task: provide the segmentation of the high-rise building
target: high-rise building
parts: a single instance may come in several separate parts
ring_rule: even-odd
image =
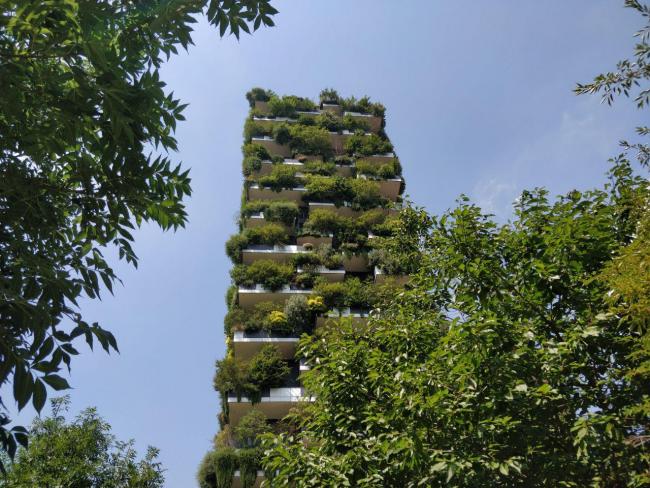
[[[251,109],[244,128],[243,163],[244,183],[238,233],[229,239],[225,248],[234,265],[231,271],[233,284],[227,296],[228,313],[225,319],[226,357],[218,362],[215,384],[222,398],[221,429],[213,455],[214,475],[222,480],[232,478],[232,486],[258,486],[263,476],[255,448],[257,434],[265,430],[285,428],[282,420],[296,405],[312,400],[301,386],[300,373],[309,367],[296,356],[296,347],[302,334],[317,334],[320,327],[336,327],[336,320],[342,317],[362,325],[372,311],[378,289],[403,284],[400,268],[388,256],[373,247],[373,238],[390,233],[390,221],[398,211],[404,186],[400,164],[384,131],[384,107],[367,99],[342,98],[333,90],[322,90],[318,105],[309,99],[292,96],[279,97],[267,90],[253,89],[247,95]]]

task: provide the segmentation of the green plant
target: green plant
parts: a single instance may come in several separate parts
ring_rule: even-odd
[[[313,326],[315,315],[313,311],[309,306],[307,302],[307,298],[301,295],[297,295],[289,298],[285,304],[284,311],[289,326],[295,331],[299,333],[303,331],[309,332]]]
[[[271,174],[266,176],[260,177],[258,180],[260,186],[270,188],[278,192],[286,188],[293,188],[299,185],[300,181],[296,174],[296,170],[294,167],[285,165],[275,165],[272,169]]]
[[[319,98],[321,103],[335,104],[339,103],[340,98],[336,90],[330,88],[326,88],[328,89],[323,89],[320,93]]]
[[[268,343],[252,358],[249,364],[249,381],[256,386],[258,391],[268,388],[278,387],[282,385],[290,372],[290,368],[282,357],[277,347]]]
[[[353,195],[350,184],[350,179],[342,177],[334,176],[307,175],[306,179],[304,199],[308,201],[318,201],[333,202],[339,204],[352,199]]]
[[[314,124],[330,132],[339,132],[344,128],[344,124],[340,118],[334,114],[330,112],[324,111],[314,118]]]
[[[249,369],[247,364],[231,356],[229,356],[221,360],[217,360],[215,364],[216,370],[213,382],[214,388],[225,396],[230,391],[234,392],[239,401],[243,395],[255,390],[255,386],[250,383],[249,374]]]
[[[238,264],[233,267],[230,272],[232,279],[237,285],[247,287],[252,287],[259,284],[270,290],[275,291],[290,283],[294,273],[293,267],[270,260],[259,260],[249,265]]]
[[[335,234],[345,229],[349,228],[352,224],[352,220],[348,218],[340,216],[331,210],[323,209],[317,209],[310,212],[308,219],[305,222],[302,229],[307,232],[311,232],[325,235],[330,233]]]
[[[362,160],[356,161],[356,173],[386,179],[393,178],[400,174],[401,174],[401,166],[398,159],[395,158],[389,162],[378,165]]]
[[[383,138],[376,134],[364,134],[363,131],[358,131],[347,139],[345,143],[344,148],[347,154],[352,155],[369,156],[377,154],[383,154],[392,152],[393,148],[392,144],[387,139]]]
[[[294,152],[300,154],[323,156],[326,160],[331,157],[333,153],[329,132],[325,129],[315,126],[307,126],[298,124],[294,124],[289,127],[291,138],[289,145]]]
[[[264,136],[269,135],[271,131],[264,125],[256,121],[251,118],[247,118],[244,124],[244,129],[243,133],[245,142],[249,144],[253,137],[260,137]]]
[[[238,460],[237,451],[231,448],[224,448],[215,451],[213,459],[215,466],[216,481],[215,488],[231,488],[235,470],[237,469]]]
[[[359,99],[352,97],[341,99],[340,103],[344,111],[354,112],[373,115],[382,118],[382,126],[383,124],[383,119],[385,115],[385,108],[381,103],[371,102],[369,97],[365,96]]]
[[[363,179],[350,179],[349,183],[352,195],[351,201],[353,208],[362,209],[368,209],[374,207],[380,206],[385,204],[385,199],[381,196],[379,184],[377,182]]]
[[[261,455],[258,449],[252,448],[238,450],[238,458],[240,473],[240,481],[242,488],[251,488],[254,486],[257,476],[257,470],[260,465],[260,461]]]
[[[246,142],[242,147],[242,151],[245,158],[253,157],[257,158],[261,160],[270,160],[272,159],[269,153],[266,148],[258,144],[255,144],[250,142]]]
[[[242,165],[242,171],[244,176],[249,176],[256,172],[260,170],[262,166],[262,161],[259,157],[255,156],[249,156],[244,158]]]
[[[299,208],[296,202],[286,201],[277,201],[256,200],[245,203],[242,207],[241,213],[244,218],[250,217],[251,215],[263,212],[265,220],[269,222],[275,222],[284,224],[290,226],[294,223],[299,214]]]
[[[372,306],[376,301],[374,286],[372,283],[366,283],[355,277],[351,277],[342,282],[330,283],[322,279],[318,279],[313,289],[314,296],[321,297],[324,303],[327,308],[354,307],[363,307]]]
[[[369,124],[362,120],[358,120],[353,117],[349,115],[345,115],[342,120],[341,124],[343,129],[353,132],[359,130],[364,132],[368,131],[370,127]]]
[[[289,239],[288,233],[285,227],[277,223],[268,223],[262,226],[246,229],[241,233],[232,235],[226,243],[226,253],[231,260],[235,263],[241,263],[242,255],[242,250],[246,248],[250,245],[272,245],[286,243]]]
[[[291,136],[290,130],[288,125],[283,123],[284,124],[278,124],[273,127],[272,135],[276,142],[283,145],[289,143]]]
[[[294,118],[297,111],[313,111],[316,107],[314,103],[310,100],[305,98],[293,96],[284,96],[282,97],[272,96],[268,102],[270,111],[275,117],[285,117]]]
[[[217,482],[216,465],[215,458],[216,452],[215,450],[211,450],[204,455],[197,471],[197,480],[200,488],[215,488]]]
[[[315,174],[325,176],[330,176],[335,174],[336,170],[336,166],[334,162],[312,161],[308,161],[304,163],[302,171],[307,174]]]
[[[255,104],[255,101],[268,102],[272,96],[275,96],[275,93],[271,90],[267,90],[258,87],[254,87],[246,93],[246,98],[251,108],[254,108]]]
[[[258,446],[260,441],[259,437],[263,434],[271,431],[267,416],[260,409],[253,408],[241,418],[239,422],[233,429],[233,437],[239,448],[249,448]]]

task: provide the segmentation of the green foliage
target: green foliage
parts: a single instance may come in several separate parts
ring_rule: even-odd
[[[347,139],[344,146],[346,153],[350,155],[367,156],[378,154],[385,154],[393,151],[393,147],[389,140],[382,137],[376,134],[371,134],[365,135],[361,130]]]
[[[233,429],[234,438],[238,446],[243,447],[255,447],[259,445],[261,439],[258,437],[271,431],[267,416],[260,409],[252,408],[247,414],[242,417],[237,425]]]
[[[331,88],[327,88],[322,90],[319,95],[319,99],[321,103],[334,104],[338,104],[340,99],[337,91]]]
[[[270,160],[272,159],[266,148],[258,144],[255,144],[250,142],[246,142],[242,147],[242,152],[245,158],[256,158],[262,160]]]
[[[313,161],[309,161],[304,164],[302,171],[306,174],[313,174],[325,176],[330,176],[335,174],[336,170],[336,166],[334,162]]]
[[[352,97],[340,99],[340,103],[344,111],[361,113],[366,114],[371,114],[378,117],[384,118],[385,114],[385,108],[382,104],[375,102],[371,102],[369,97],[365,96],[359,99]]]
[[[3,228],[2,249],[3,310],[0,321],[0,384],[14,383],[13,394],[20,410],[30,401],[38,411],[44,406],[48,386],[58,391],[69,386],[57,373],[71,364],[75,339],[83,337],[91,347],[97,341],[105,351],[118,350],[114,336],[98,325],[85,322],[76,304],[84,298],[97,299],[103,289],[111,290],[117,276],[102,255],[104,247],[115,247],[120,258],[136,266],[132,231],[144,221],[153,222],[164,230],[182,228],[187,220],[183,200],[191,191],[189,174],[165,155],[178,149],[173,133],[186,107],[166,89],[159,72],[163,60],[192,44],[193,22],[204,13],[222,36],[228,31],[236,36],[273,23],[271,18],[276,12],[268,0],[236,1],[204,0],[178,3],[93,1],[27,2],[8,0],[0,8],[0,77],[4,91],[0,103],[0,219]],[[7,430],[8,418],[4,411],[0,416],[0,446],[14,455],[18,440],[25,440],[24,429]]]
[[[312,111],[316,109],[315,105],[310,99],[293,96],[284,96],[282,97],[272,96],[269,101],[269,108],[272,115],[278,117],[296,118],[296,111]]]
[[[385,179],[393,178],[401,174],[402,169],[398,159],[395,158],[389,162],[378,165],[362,160],[356,161],[356,173],[378,178]]]
[[[294,124],[289,127],[291,138],[289,145],[295,153],[307,155],[319,155],[326,159],[332,157],[333,153],[329,132],[321,127],[300,125],[301,124]]]
[[[257,213],[263,212],[265,220],[269,222],[275,222],[284,224],[288,226],[292,226],[299,214],[299,208],[296,202],[288,201],[276,201],[258,200],[246,202],[242,207],[242,216],[245,218]]]
[[[214,462],[215,480],[215,488],[231,488],[235,470],[236,470],[238,461],[237,453],[234,449],[228,448],[215,450],[212,460]]]
[[[330,132],[338,132],[343,130],[344,126],[341,118],[330,112],[324,111],[319,114],[314,120],[314,124]]]
[[[291,139],[291,135],[288,124],[278,124],[273,127],[272,135],[276,142],[283,145],[289,143],[290,139]]]
[[[281,386],[290,372],[289,367],[278,351],[277,347],[271,344],[266,344],[251,360],[249,366],[249,380],[259,390]]]
[[[371,308],[377,302],[376,293],[376,288],[374,284],[370,282],[365,282],[356,277],[350,277],[341,282],[337,282],[331,283],[321,279],[318,279],[313,289],[314,296],[321,297],[325,306],[329,309],[333,308],[356,307]]]
[[[618,158],[611,173],[611,183],[603,190],[572,192],[551,202],[543,189],[521,194],[514,221],[500,226],[463,198],[457,207],[436,219],[417,209],[403,210],[384,249],[406,259],[417,258],[418,270],[405,290],[376,298],[382,313],[372,317],[367,330],[342,323],[324,338],[303,338],[299,352],[313,367],[301,377],[315,401],[307,405],[300,432],[267,439],[265,469],[277,472],[274,483],[344,486],[640,486],[647,482],[650,460],[643,444],[649,433],[647,407],[650,385],[642,366],[649,356],[637,329],[647,325],[647,244],[643,221],[650,195],[646,179],[634,176],[627,161]],[[315,290],[329,306],[352,301],[347,293],[363,296],[362,285],[347,279],[344,285],[319,283]]]
[[[248,364],[231,356],[227,356],[226,358],[216,361],[215,366],[216,370],[213,382],[214,389],[225,395],[229,392],[233,392],[239,400],[243,396],[257,390],[256,386],[250,383]]]
[[[308,175],[306,179],[304,199],[308,201],[331,202],[340,205],[346,202],[350,203],[354,209],[366,209],[384,205],[385,201],[381,196],[378,183],[373,181],[358,179],[353,179],[337,176],[332,177],[316,175]]]
[[[280,164],[273,167],[270,175],[264,176],[259,178],[258,181],[261,186],[270,188],[278,192],[286,188],[294,188],[300,184],[300,180],[296,175],[296,171],[295,167]]]
[[[303,227],[304,232],[322,235],[334,234],[337,242],[365,242],[367,235],[369,231],[377,232],[387,219],[385,212],[380,209],[373,209],[362,212],[359,216],[352,218],[340,216],[331,210],[323,209],[318,209],[311,212]]]
[[[282,264],[272,260],[259,260],[249,265],[238,264],[233,267],[230,272],[232,278],[236,285],[247,287],[252,287],[259,284],[270,290],[275,291],[290,283],[294,273],[293,267],[288,265]]]
[[[250,143],[253,137],[260,137],[271,134],[271,131],[262,124],[256,121],[251,118],[247,118],[244,124],[244,129],[243,134],[245,143]]]
[[[222,447],[206,453],[199,467],[197,478],[200,488],[230,488],[232,485],[234,473],[236,469],[240,469],[240,481],[243,488],[251,488],[254,484],[259,464],[260,452],[256,449],[233,449],[229,447]]]
[[[30,438],[29,447],[19,449],[14,463],[8,463],[8,475],[0,481],[0,486],[7,488],[26,488],[56,486],[74,487],[97,486],[109,488],[135,487],[162,488],[164,482],[163,469],[157,460],[158,450],[150,446],[144,458],[138,460],[133,440],[126,442],[119,441],[110,433],[111,429],[110,425],[98,415],[94,408],[85,409],[70,422],[66,422],[65,415],[69,407],[69,399],[65,397],[52,400],[52,416],[34,419],[29,432]]]
[[[313,312],[309,307],[307,303],[307,298],[301,295],[297,295],[289,298],[285,304],[284,311],[289,327],[294,331],[302,332],[303,331],[310,331],[314,323],[315,317]]]
[[[256,172],[260,170],[262,166],[262,161],[259,157],[255,156],[249,156],[244,158],[242,165],[242,171],[244,176],[249,176]]]
[[[257,477],[257,470],[260,464],[260,453],[258,449],[254,449],[240,449],[238,452],[238,457],[240,472],[240,481],[243,488],[251,488],[253,487]]]
[[[231,236],[226,243],[226,253],[231,260],[236,263],[241,263],[242,250],[251,245],[271,245],[280,244],[288,242],[289,238],[286,228],[280,224],[274,223],[269,223],[259,227],[245,229],[242,233]]]
[[[246,93],[246,98],[248,101],[251,108],[254,108],[255,104],[255,101],[268,102],[271,97],[275,96],[274,92],[270,90],[266,90],[258,87],[255,87]]]

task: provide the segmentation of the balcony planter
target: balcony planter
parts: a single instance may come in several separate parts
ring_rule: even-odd
[[[299,245],[256,245],[248,247],[242,251],[242,264],[250,264],[258,260],[265,259],[270,259],[277,262],[285,263],[290,261],[296,254],[309,252],[309,250]]]
[[[403,179],[400,177],[391,178],[387,179],[382,179],[371,177],[364,175],[357,175],[357,178],[371,180],[376,182],[379,186],[379,191],[382,197],[395,202],[401,193],[403,184]]]
[[[382,127],[382,118],[369,114],[364,114],[356,112],[350,112],[346,111],[343,115],[352,117],[355,121],[359,121],[364,123],[368,125],[370,131],[375,133],[380,131]]]
[[[253,121],[259,126],[263,128],[268,130],[272,130],[274,124],[283,123],[296,123],[298,120],[287,117],[259,117],[255,116],[257,117],[253,117]]]
[[[288,145],[278,144],[273,138],[266,136],[262,137],[254,137],[251,139],[251,143],[259,145],[263,147],[268,151],[271,156],[278,156],[282,157],[287,158],[291,157],[291,150]]]
[[[264,392],[259,402],[253,405],[250,399],[246,397],[242,397],[238,400],[236,395],[228,395],[227,399],[229,410],[229,419],[232,426],[237,425],[241,418],[253,408],[260,410],[270,419],[277,420],[284,418],[297,403],[303,401],[313,401],[313,398],[306,396],[302,387],[281,387],[279,388],[271,388]]]
[[[297,237],[297,244],[301,246],[308,246],[317,247],[323,245],[332,246],[333,234],[330,234],[326,236],[316,235],[304,235]]]
[[[345,152],[344,147],[345,143],[354,133],[349,131],[345,130],[340,132],[330,132],[330,137],[335,154],[339,155],[343,155]]]
[[[269,335],[269,333],[264,331],[258,331],[253,333],[242,331],[235,331],[233,337],[233,344],[235,357],[242,360],[248,360],[257,354],[265,345],[270,344],[276,346],[282,357],[286,359],[290,359],[294,357],[299,337],[278,337]]]
[[[334,309],[321,316],[317,317],[316,327],[322,327],[328,324],[334,323],[336,321],[342,319],[349,319],[356,324],[364,324],[367,322],[369,315],[369,311],[365,310],[346,308],[339,309]]]
[[[380,267],[374,266],[374,272],[375,282],[379,284],[385,283],[391,281],[399,286],[403,286],[409,282],[410,276],[403,274],[388,274],[383,271]]]
[[[274,167],[279,164],[288,166],[296,168],[298,170],[302,169],[305,165],[303,163],[295,159],[285,158],[283,162],[275,163],[269,160],[265,160],[261,162],[261,166],[259,170],[254,172],[255,176],[267,176],[271,174]]]
[[[248,187],[248,200],[284,200],[288,201],[301,202],[305,191],[305,187],[299,187],[283,189],[279,191],[266,187],[261,187],[257,184],[254,184]]]
[[[330,112],[336,115],[337,115],[341,116],[343,112],[341,105],[333,103],[322,103],[321,106],[321,110],[325,112]]]
[[[319,209],[329,210],[335,213],[340,216],[345,217],[357,217],[361,212],[353,209],[349,206],[337,206],[333,203],[323,202],[309,202],[309,212]]]
[[[360,157],[358,158],[371,163],[384,164],[392,159],[396,158],[395,153],[392,152],[384,154],[378,154],[367,156]]]
[[[323,278],[329,282],[340,282],[344,280],[345,276],[346,270],[342,268],[340,269],[330,269],[324,266],[317,266],[313,272],[318,276]],[[304,268],[298,267],[296,272],[300,273],[305,272]]]
[[[300,295],[309,296],[312,292],[312,290],[297,289],[290,286],[286,286],[279,290],[275,291],[268,290],[260,285],[251,288],[243,287],[238,287],[238,302],[241,307],[245,309],[250,309],[260,302],[269,301],[276,303],[284,303],[292,296]]]

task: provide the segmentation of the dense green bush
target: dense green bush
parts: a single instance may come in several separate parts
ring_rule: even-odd
[[[232,429],[233,433],[233,437],[238,447],[243,448],[250,448],[258,446],[260,441],[259,436],[272,430],[268,422],[267,416],[260,409],[253,408],[241,418],[238,424]]]
[[[336,176],[332,177],[316,175],[308,175],[305,186],[306,190],[304,198],[307,201],[332,202],[339,205],[349,201],[355,209],[364,209],[386,204],[385,200],[381,197],[378,183],[362,179],[353,179]]]
[[[238,264],[233,267],[230,272],[232,278],[235,283],[240,286],[249,287],[259,284],[272,291],[275,291],[290,283],[294,273],[293,266],[282,264],[272,260],[259,260],[249,265]]]
[[[260,186],[270,188],[278,192],[286,188],[293,188],[297,186],[301,183],[300,179],[295,175],[297,171],[295,167],[280,164],[273,167],[270,175],[264,176],[258,179]]]
[[[364,282],[356,277],[352,277],[340,282],[331,283],[321,279],[317,280],[313,290],[314,296],[322,297],[324,303],[327,308],[356,307],[366,307],[371,306],[376,302],[375,285],[371,282]]]
[[[277,387],[283,384],[290,372],[290,368],[282,357],[277,347],[271,344],[267,344],[252,358],[249,364],[249,381],[253,384],[260,390]]]
[[[301,332],[304,331],[308,331],[312,328],[315,318],[314,312],[310,308],[307,303],[307,298],[302,295],[297,295],[289,298],[285,304],[284,311],[288,324],[293,330]]]
[[[389,140],[383,138],[376,134],[369,134],[367,135],[361,131],[358,131],[347,139],[345,143],[344,148],[347,154],[352,155],[370,156],[377,154],[383,154],[392,152],[393,147]]]
[[[250,143],[253,137],[260,137],[271,134],[271,131],[264,125],[256,121],[251,118],[247,118],[244,125],[243,136],[244,134],[244,140],[246,143]]]
[[[200,488],[214,488],[217,482],[216,465],[215,459],[216,451],[210,451],[206,453],[201,462],[197,474],[197,480]]]
[[[274,92],[270,90],[266,90],[259,87],[255,87],[246,93],[246,98],[251,108],[255,107],[255,101],[268,102],[272,96],[276,96]]]
[[[383,122],[385,114],[385,108],[381,103],[375,102],[371,102],[369,97],[365,96],[359,99],[352,97],[340,99],[340,103],[344,111],[355,112],[366,114],[371,114],[378,117],[381,117]]]
[[[272,159],[268,151],[263,146],[249,142],[246,142],[242,147],[242,151],[245,158],[251,157],[255,157],[261,160],[270,160]]]
[[[283,117],[296,118],[296,111],[312,111],[316,109],[316,105],[309,99],[295,96],[286,96],[280,97],[274,96],[269,99],[269,109],[272,115],[279,117]]]
[[[258,448],[250,448],[234,449],[230,447],[220,447],[212,451],[209,451],[204,457],[199,467],[197,478],[200,488],[231,488],[233,481],[235,471],[239,468],[240,472],[240,481],[243,488],[249,488],[253,487],[257,474],[257,469],[259,468],[261,456]]]
[[[289,143],[290,139],[291,139],[291,135],[288,124],[282,123],[283,124],[278,124],[274,126],[272,131],[272,135],[276,142],[283,145]]]
[[[242,171],[244,176],[249,176],[256,172],[260,170],[262,166],[262,161],[259,157],[253,156],[249,156],[244,158],[242,165]]]
[[[344,129],[344,127],[342,119],[336,115],[330,112],[324,111],[314,118],[314,124],[330,132],[338,132]]]
[[[337,91],[331,88],[327,88],[320,91],[319,97],[320,103],[333,104],[338,104],[340,99]]]
[[[333,176],[336,172],[336,166],[334,162],[329,161],[325,162],[321,161],[308,161],[303,164],[302,172],[306,174],[313,174],[325,176]]]
[[[249,378],[249,369],[248,364],[231,356],[228,356],[223,359],[217,360],[215,365],[216,369],[213,384],[214,388],[225,397],[228,392],[232,392],[236,395],[238,399],[256,389],[255,385],[252,385]]]
[[[343,237],[346,236],[351,236],[374,231],[385,222],[387,218],[385,212],[381,209],[373,209],[360,213],[355,219],[337,215],[335,212],[327,209],[317,209],[312,211],[303,226],[303,232],[309,232],[320,235],[334,234],[340,240],[350,240]]]
[[[259,449],[251,448],[246,449],[239,449],[237,454],[240,473],[240,480],[242,488],[251,488],[254,486],[257,476],[257,470],[260,465],[261,454]]]
[[[327,159],[333,156],[333,151],[329,133],[327,130],[316,126],[308,126],[295,124],[289,127],[291,138],[289,145],[294,152],[298,154],[313,155],[317,155],[322,156]]]
[[[263,211],[265,220],[269,222],[276,222],[288,225],[292,225],[299,214],[299,208],[296,202],[288,201],[277,201],[255,200],[244,203],[241,212],[243,219]]]
[[[389,162],[378,165],[362,160],[357,161],[355,165],[357,174],[363,174],[368,176],[386,179],[393,178],[401,174],[401,166],[398,159],[394,158]]]
[[[232,235],[226,243],[226,253],[231,260],[235,263],[240,263],[242,258],[242,250],[251,245],[270,245],[283,244],[289,242],[289,236],[286,228],[280,224],[274,223],[268,223],[263,226],[247,229],[240,233]]]
[[[362,209],[367,209],[378,206],[382,206],[386,203],[384,198],[380,195],[380,188],[378,182],[362,179],[349,179],[348,181],[353,196],[351,200],[353,208]]]

